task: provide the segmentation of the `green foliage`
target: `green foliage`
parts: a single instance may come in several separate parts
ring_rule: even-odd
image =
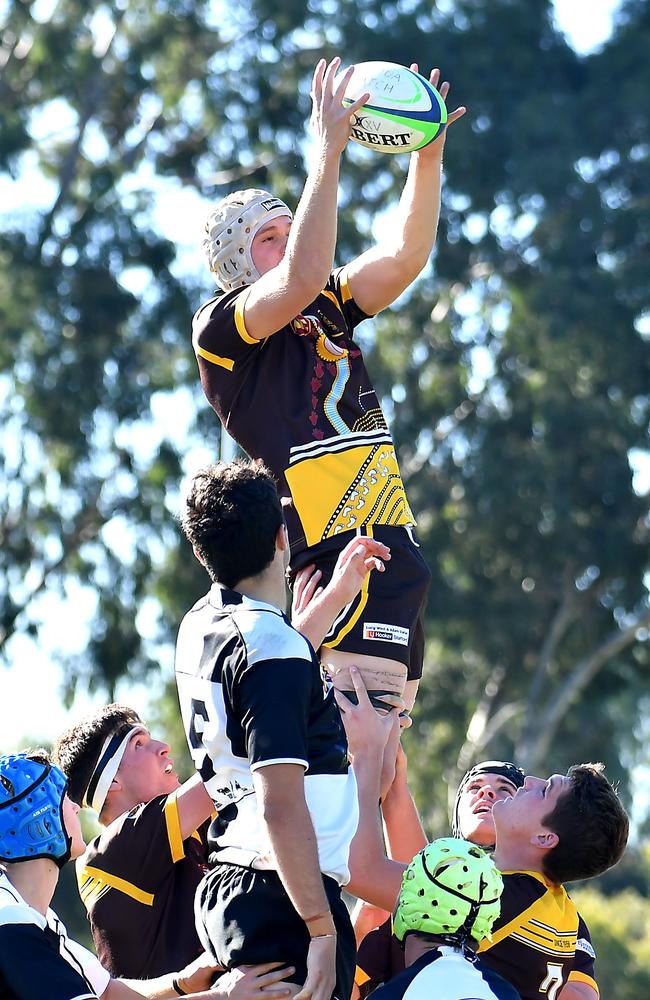
[[[446,786],[478,755],[513,755],[530,769],[562,769],[579,758],[602,757],[627,796],[627,770],[642,758],[639,726],[648,695],[648,501],[634,487],[629,456],[647,452],[650,405],[648,123],[650,12],[646,0],[628,0],[603,51],[579,58],[553,26],[551,3],[523,4],[508,0],[457,0],[453,3],[285,3],[245,0],[230,10],[205,2],[112,1],[100,6],[61,0],[46,17],[26,3],[8,3],[1,66],[0,172],[34,186],[35,198],[6,213],[0,244],[0,400],[1,448],[0,533],[6,570],[0,582],[0,648],[10,660],[16,634],[40,635],[39,598],[56,593],[71,608],[81,588],[95,597],[94,619],[66,666],[68,700],[80,683],[112,695],[120,677],[147,678],[168,655],[178,620],[206,584],[172,520],[188,453],[197,444],[218,455],[218,422],[198,403],[183,443],[158,429],[155,415],[186,392],[201,398],[188,334],[190,317],[209,286],[197,260],[182,259],[156,223],[156,189],[172,179],[210,198],[241,185],[267,185],[295,204],[305,179],[302,147],[312,69],[319,55],[418,62],[425,72],[433,58],[453,80],[451,101],[470,107],[447,141],[444,199],[435,263],[398,306],[360,330],[377,387],[385,400],[432,576],[426,669],[409,744],[415,781],[433,828],[446,821]],[[398,199],[406,165],[400,157],[379,157],[350,146],[342,162],[339,258],[344,262],[369,243],[375,217]]]
[[[597,977],[601,995],[612,1000],[636,1000],[640,997],[648,995],[650,990],[650,905],[648,898],[631,889],[605,897],[596,888],[583,888],[571,894],[589,927],[592,940],[597,956]]]

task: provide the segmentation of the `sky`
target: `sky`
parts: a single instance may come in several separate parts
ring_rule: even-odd
[[[26,736],[53,736],[72,721],[103,702],[105,698],[78,692],[72,714],[67,712],[61,702],[60,675],[55,663],[31,641],[24,637],[16,637],[12,642],[12,663],[8,669],[0,666],[0,724],[3,737],[3,750],[17,749]],[[555,14],[557,23],[575,49],[584,54],[605,43],[612,29],[612,21],[621,0],[590,0],[586,17],[585,4],[575,0],[555,0]],[[180,247],[180,251],[193,252],[205,215],[205,203],[196,192],[181,188],[180,184],[169,181],[157,200],[158,222],[162,231]],[[38,647],[43,650],[56,648],[60,622],[58,598],[44,598],[39,609],[42,625]],[[146,686],[122,682],[117,691],[117,699],[134,705],[145,717],[149,694]],[[650,469],[640,466],[637,472],[639,490],[650,487]],[[68,650],[83,653],[84,632],[81,628],[78,638],[78,650],[74,649],[73,639]],[[172,651],[168,651],[169,661],[162,664],[167,677],[171,669]],[[0,204],[7,204],[3,190],[4,183],[0,177]],[[133,290],[137,291],[138,275],[135,271],[129,278],[133,283]],[[89,598],[80,591],[72,600],[82,602]],[[25,712],[12,711],[11,706],[24,705]],[[47,186],[42,186],[42,197],[48,198]],[[76,610],[83,614],[83,607],[76,606]],[[48,0],[38,0],[40,4],[47,5]],[[4,4],[0,1],[0,19]]]

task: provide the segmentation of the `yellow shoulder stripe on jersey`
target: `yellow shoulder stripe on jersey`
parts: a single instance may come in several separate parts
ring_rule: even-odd
[[[344,271],[341,277],[340,282],[340,288],[342,296],[343,304],[352,299],[352,294],[349,285],[347,271]]]
[[[146,906],[152,906],[154,901],[154,894],[146,892],[128,881],[93,867],[83,867],[78,875],[80,890],[84,904],[88,906],[87,898],[92,895],[96,895],[105,887],[114,888]]]
[[[172,793],[168,798],[164,808],[164,813],[170,850],[173,864],[185,858],[185,851],[182,838],[176,793]]]
[[[235,303],[234,314],[235,324],[238,334],[244,342],[253,345],[259,345],[260,341],[258,339],[251,337],[246,328],[244,317],[244,305],[248,294],[248,290],[238,296]]]
[[[327,289],[323,289],[322,294],[332,301],[339,311],[342,313],[341,304],[335,294],[331,291]]]
[[[590,986],[595,990],[600,998],[600,990],[595,980],[591,977],[578,971],[571,971],[568,978],[568,982],[580,982]]]
[[[505,872],[501,874],[532,874],[545,889],[527,908],[519,913],[507,924],[493,932],[491,940],[485,939],[478,949],[479,953],[487,951],[506,938],[510,937],[545,954],[558,955],[574,955],[578,923],[577,912],[574,905],[562,887],[555,888],[534,872],[509,873]]]
[[[216,355],[197,345],[196,348],[196,353],[206,360],[214,364],[224,368],[231,372],[234,367],[234,360]]]

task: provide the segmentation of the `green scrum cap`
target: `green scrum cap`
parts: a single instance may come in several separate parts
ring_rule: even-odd
[[[502,878],[489,855],[474,844],[454,838],[445,838],[434,841],[417,854],[404,873],[397,909],[394,919],[394,934],[402,943],[407,934],[417,932],[435,936],[450,944],[473,948],[489,935],[493,924],[500,912],[500,899],[503,888]]]

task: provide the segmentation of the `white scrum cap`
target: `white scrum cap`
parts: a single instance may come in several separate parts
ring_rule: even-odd
[[[210,269],[216,276],[218,284],[226,291],[251,284],[261,276],[253,262],[251,252],[253,240],[258,231],[264,224],[281,216],[293,217],[289,208],[282,200],[261,189],[250,189],[231,193],[219,202],[207,218],[205,226],[206,236],[203,245]]]

